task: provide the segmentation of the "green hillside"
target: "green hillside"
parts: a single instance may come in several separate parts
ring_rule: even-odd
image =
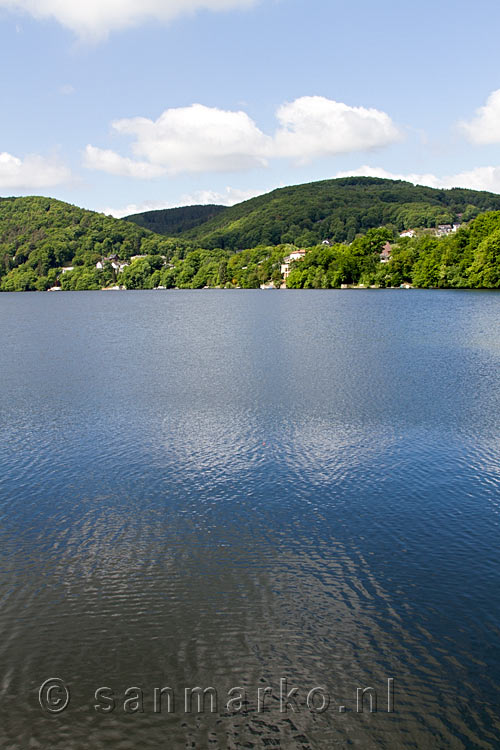
[[[68,275],[79,289],[98,288],[113,280],[113,273],[108,267],[103,274],[96,271],[96,263],[103,257],[114,255],[125,260],[136,254],[159,255],[183,254],[189,243],[171,240],[152,233],[134,224],[93,212],[53,199],[41,197],[0,198],[0,289],[6,291],[43,290],[49,288],[56,280],[63,266],[74,266],[75,270]]]
[[[156,233],[168,236],[175,236],[192,229],[213,218],[225,210],[224,206],[212,204],[213,205],[197,205],[168,209],[154,210],[135,214],[125,217],[126,221],[133,222],[140,226]]]
[[[458,214],[464,214],[463,220],[470,220],[483,211],[500,209],[500,195],[463,189],[440,190],[404,182],[365,177],[349,177],[278,189],[270,193],[227,208],[208,221],[184,232],[182,236],[206,248],[225,248],[235,250],[263,245],[277,245],[281,243],[292,243],[299,246],[310,247],[326,239],[336,242],[351,242],[357,234],[382,225],[392,225],[396,231],[406,228],[431,227],[456,220]]]
[[[360,230],[352,243],[319,244],[322,233],[303,259],[293,263],[286,281],[288,288],[335,288],[344,285],[391,287],[407,284],[420,287],[457,288],[500,288],[500,211],[483,211],[491,204],[500,205],[500,196],[464,190],[436,191],[396,182],[358,179],[353,182],[338,181],[284,189],[223,211],[198,231],[230,214],[252,210],[243,217],[254,222],[254,231],[262,229],[256,219],[280,210],[295,215],[312,204],[314,195],[326,200],[322,186],[343,197],[344,205],[363,221],[368,222],[360,206],[367,201],[366,215],[375,222],[375,214],[370,214],[370,206],[393,214],[398,219],[382,227]],[[180,237],[165,237],[131,223],[48,198],[0,198],[0,291],[41,291],[54,287],[70,290],[99,289],[117,285],[130,289],[227,287],[255,288],[272,281],[276,287],[283,284],[282,262],[296,246],[291,243],[262,243],[239,252],[228,246],[210,247],[208,240],[189,241],[194,229]],[[419,221],[434,226],[437,222],[456,219],[462,213],[462,228],[443,237],[435,236],[435,232],[419,231],[414,239],[400,238],[398,230],[404,226],[419,227]],[[382,264],[379,254],[386,243],[391,243],[391,258]],[[428,201],[408,201],[412,195]],[[325,215],[317,224],[330,221]]]

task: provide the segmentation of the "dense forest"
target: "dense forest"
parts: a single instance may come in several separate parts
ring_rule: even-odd
[[[462,221],[468,221],[486,210],[500,210],[500,195],[463,189],[440,190],[400,181],[365,177],[349,177],[283,188],[222,210],[214,217],[183,232],[181,236],[203,247],[235,250],[263,245],[294,244],[301,247],[311,247],[327,239],[335,243],[352,242],[359,233],[382,226],[389,226],[396,230],[431,227],[452,222],[462,213]],[[165,224],[169,221],[172,210],[153,212],[156,222],[163,215]],[[157,223],[156,231],[162,231]]]
[[[284,283],[280,265],[297,246],[291,243],[264,244],[238,251],[227,248],[204,248],[184,237],[167,237],[153,233],[134,224],[78,208],[53,199],[32,197],[0,199],[0,291],[41,291],[51,288],[70,290],[98,289],[117,286],[129,289],[222,287],[227,288],[253,288],[272,283],[278,288]],[[336,288],[346,284],[379,287],[396,287],[406,284],[419,287],[452,288],[500,288],[500,210],[482,213],[471,221],[464,221],[480,209],[478,205],[463,214],[463,225],[457,232],[440,238],[422,228],[415,238],[401,237],[393,223],[359,232],[351,243],[316,244],[309,248],[303,259],[291,263],[287,288]],[[382,264],[380,252],[389,242],[391,246],[390,259]],[[489,194],[477,193],[485,202]]]
[[[153,210],[132,215],[125,217],[125,221],[133,222],[140,226],[156,233],[168,236],[176,236],[193,228],[213,218],[225,210],[224,206],[211,204],[209,205],[197,205],[168,209]]]
[[[131,223],[118,220],[53,199],[38,197],[0,199],[0,289],[6,291],[45,290],[56,284],[63,267],[73,266],[75,270],[68,275],[75,289],[99,289],[114,278],[113,269],[108,262],[105,274],[97,272],[96,265],[102,258],[115,255],[126,261],[135,255],[183,256],[191,246],[190,242],[169,239],[152,233]]]
[[[392,244],[390,261],[381,264],[379,252],[384,242],[391,237],[388,229],[370,230],[365,236],[355,240],[351,245],[319,246],[311,249],[303,259],[294,263],[287,281],[287,288],[335,288],[343,284],[382,287],[398,287],[405,284],[423,288],[500,288],[500,211],[484,213],[457,232],[444,237],[423,234],[415,238],[400,238]]]

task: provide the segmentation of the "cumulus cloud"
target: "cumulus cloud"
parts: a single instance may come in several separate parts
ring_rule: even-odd
[[[193,13],[200,10],[221,11],[250,7],[258,0],[142,0],[138,2],[134,0],[0,0],[0,6],[12,10],[26,12],[38,19],[54,19],[83,38],[97,39],[106,37],[109,32],[134,26],[149,20],[156,20],[162,22],[169,22],[178,16]]]
[[[70,170],[55,159],[50,159],[37,155],[29,155],[22,159],[3,151],[0,155],[0,189],[12,189],[35,190],[40,188],[53,187],[70,181],[71,177]]]
[[[142,179],[150,179],[165,174],[166,170],[162,167],[152,163],[134,160],[120,155],[111,150],[105,150],[87,144],[84,154],[84,165],[89,169],[106,172],[112,175]]]
[[[500,167],[490,166],[476,168],[449,176],[439,177],[431,173],[419,173],[402,174],[390,172],[380,167],[363,166],[357,169],[337,173],[334,177],[361,176],[369,176],[397,180],[401,180],[440,189],[456,187],[500,193]]]
[[[464,121],[458,124],[472,143],[482,145],[500,143],[500,89],[493,92],[489,97],[485,105],[476,111],[476,116],[468,122]]]
[[[173,176],[182,172],[231,172],[267,165],[270,159],[283,157],[292,159],[296,163],[306,163],[318,157],[373,149],[388,145],[400,139],[400,132],[387,114],[378,110],[353,107],[321,97],[303,97],[279,108],[277,113],[278,127],[274,134],[265,134],[245,112],[223,110],[198,104],[185,107],[168,109],[156,120],[139,117],[119,120],[113,123],[114,132],[133,137],[132,151],[137,160],[126,159],[111,151],[104,152],[92,146],[87,147],[87,165],[117,174],[142,177],[148,177],[147,164],[153,165]]]
[[[156,121],[140,117],[119,120],[112,124],[115,131],[135,138],[132,148],[134,154],[166,168],[169,173],[212,171],[236,171],[266,164],[266,157],[270,150],[271,139],[264,135],[244,111],[228,111],[196,104],[187,107],[167,109]]]
[[[357,151],[371,150],[389,145],[401,139],[401,133],[392,121],[388,114],[373,108],[355,107],[319,96],[305,96],[278,108],[277,116],[280,126],[275,136],[275,155],[290,157],[300,163],[306,163],[319,156],[334,155]]]
[[[178,201],[146,201],[139,204],[133,203],[121,208],[115,208],[107,207],[101,212],[119,218],[137,213],[155,210],[174,208],[183,206],[215,204],[229,206],[244,201],[268,191],[258,190],[242,190],[230,187],[226,187],[223,192],[208,190],[195,191],[194,193],[182,195]]]

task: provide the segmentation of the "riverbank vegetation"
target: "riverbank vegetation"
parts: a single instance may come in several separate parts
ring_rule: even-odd
[[[355,240],[351,245],[319,246],[308,251],[303,259],[294,263],[287,281],[287,288],[327,288],[338,287],[344,284],[383,287],[398,287],[405,284],[423,288],[500,288],[500,211],[484,213],[456,233],[443,237],[424,234],[416,238],[400,238],[391,245],[391,257],[387,263],[381,263],[378,253],[386,230],[371,230],[365,237]],[[369,237],[376,237],[377,233],[381,236],[376,251],[370,246]]]
[[[118,286],[129,289],[178,288],[198,289],[208,287],[231,288],[257,288],[262,285],[283,286],[282,263],[298,246],[292,243],[264,244],[238,251],[227,248],[203,248],[185,237],[167,237],[153,233],[135,224],[115,219],[47,198],[14,198],[0,200],[0,291],[43,291],[53,287],[68,290],[99,289]],[[459,230],[441,238],[423,229],[413,238],[403,237],[393,224],[360,232],[351,242],[333,242],[310,246],[302,259],[290,263],[287,288],[337,288],[343,285],[385,287],[397,287],[404,284],[427,288],[500,288],[500,211],[490,211],[464,222]],[[381,263],[381,249],[391,245],[390,259]]]

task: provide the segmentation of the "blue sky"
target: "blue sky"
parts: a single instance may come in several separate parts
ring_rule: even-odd
[[[436,186],[456,185],[500,191],[500,57],[497,34],[500,22],[500,6],[491,0],[417,3],[321,0],[86,0],[0,0],[0,41],[4,72],[0,82],[2,113],[0,124],[0,195],[44,194],[117,215],[139,210],[197,202],[232,202],[285,185],[329,178],[349,173],[396,176]]]

